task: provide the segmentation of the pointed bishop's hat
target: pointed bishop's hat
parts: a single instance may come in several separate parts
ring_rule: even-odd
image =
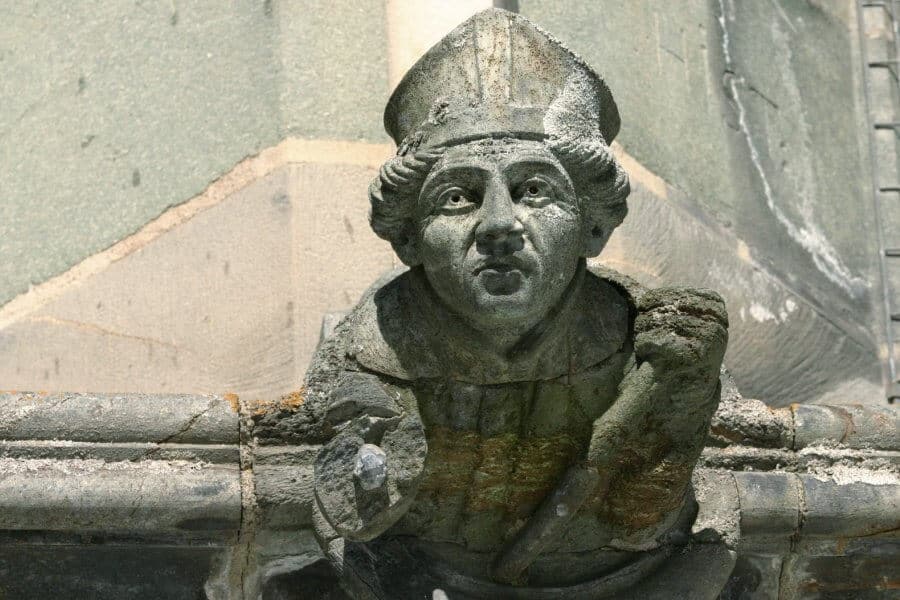
[[[489,9],[476,14],[457,27],[421,57],[400,82],[387,104],[384,116],[385,128],[404,153],[407,147],[450,145],[486,137],[515,137],[531,139],[600,136],[608,145],[618,132],[620,123],[617,107],[606,84],[584,61],[547,33],[519,15],[500,9]]]

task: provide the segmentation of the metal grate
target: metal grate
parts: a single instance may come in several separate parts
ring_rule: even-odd
[[[891,404],[900,396],[900,382],[898,378],[896,341],[900,322],[900,226],[900,172],[898,168],[898,141],[900,135],[900,41],[898,22],[900,15],[900,0],[857,0],[860,49],[863,61],[864,89],[867,111],[869,145],[874,177],[873,199],[882,293],[884,333],[883,367],[887,399]]]

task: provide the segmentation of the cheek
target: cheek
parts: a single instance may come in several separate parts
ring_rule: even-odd
[[[468,218],[450,218],[439,216],[431,220],[420,229],[419,237],[420,253],[427,269],[428,265],[443,265],[454,264],[464,258],[468,246],[467,244]]]
[[[532,212],[526,218],[526,225],[536,250],[554,262],[568,262],[569,255],[574,253],[575,258],[579,254],[581,243],[581,218],[571,210],[565,209],[557,205],[549,205]]]

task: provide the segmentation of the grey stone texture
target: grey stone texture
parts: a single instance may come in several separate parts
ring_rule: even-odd
[[[116,532],[121,535],[197,536],[232,541],[241,524],[241,496],[238,453],[239,423],[237,398],[181,396],[65,394],[61,395],[0,393],[0,477],[3,491],[0,530],[61,532],[96,531]]]
[[[385,21],[381,2],[308,2],[261,0],[223,7],[219,2],[163,3],[56,2],[4,7],[0,21],[0,59],[6,82],[0,93],[0,197],[0,304],[127,236],[170,207],[190,199],[243,159],[289,136],[381,141],[380,113],[387,85]]]
[[[97,442],[199,444],[234,444],[238,442],[238,410],[236,395],[225,399],[215,396],[201,397],[185,395],[161,396],[147,396],[149,402],[140,395],[119,395],[101,396],[78,394],[0,393],[0,437],[8,441],[62,439],[75,442]],[[127,403],[138,403],[134,408]]]
[[[336,575],[330,571],[312,534],[313,468],[319,446],[255,446],[250,425],[257,405],[241,401],[240,432],[228,459],[184,454],[176,461],[163,454],[163,447],[217,446],[197,438],[188,443],[148,442],[157,451],[127,457],[109,453],[108,446],[127,447],[134,433],[130,424],[155,411],[173,415],[171,434],[180,430],[214,400],[211,412],[230,413],[234,398],[70,395],[47,397],[47,417],[70,415],[68,404],[114,407],[120,417],[92,441],[77,447],[65,434],[48,441],[39,430],[32,441],[0,434],[0,520],[0,589],[6,597],[27,600],[45,598],[209,598],[287,600],[314,598],[344,598],[335,587]],[[898,576],[897,506],[900,501],[900,451],[895,440],[877,456],[839,443],[817,447],[818,458],[804,462],[811,449],[784,450],[795,459],[762,467],[749,451],[767,450],[746,442],[713,449],[733,454],[731,464],[698,468],[692,480],[699,509],[691,534],[702,547],[724,546],[737,553],[737,563],[721,597],[726,600],[754,600],[844,598],[887,599]],[[77,454],[40,455],[39,446],[52,442],[60,448],[72,445]],[[720,409],[717,418],[729,430],[741,425],[734,412]],[[4,406],[31,406],[34,396],[3,396]],[[679,568],[697,578],[708,576],[688,563]],[[24,442],[36,453],[22,454]]]
[[[644,193],[638,185],[631,199],[631,214],[618,233],[624,249],[609,262],[650,286],[673,280],[717,289],[725,296],[732,319],[732,341],[726,361],[745,394],[779,405],[825,397],[827,402],[860,401],[877,397],[881,322],[880,289],[870,196],[871,175],[868,165],[855,7],[850,2],[708,2],[664,3],[631,0],[573,3],[521,0],[520,11],[566,41],[603,74],[620,103],[624,125],[618,140],[628,153],[665,181],[671,192],[666,200]]]
[[[834,406],[804,405],[793,405],[787,408],[772,409],[760,401],[742,398],[739,394],[730,394],[726,392],[711,425],[709,446],[739,444],[765,448],[781,448],[797,450],[831,444],[839,444],[856,449],[887,450],[895,448],[900,435],[900,413],[888,405],[873,407],[858,405]]]
[[[18,543],[14,544],[0,544],[0,591],[4,598],[20,600],[38,600],[48,598],[64,600],[119,600],[200,599],[207,598],[204,587],[221,549],[201,546],[173,547],[169,545],[107,543],[77,545],[52,543],[36,545]]]
[[[575,600],[611,596],[657,600],[675,595],[714,599],[728,578],[736,555],[719,540],[691,543],[689,531],[696,509],[691,497],[691,475],[721,394],[719,377],[728,337],[728,318],[721,297],[711,290],[678,287],[642,288],[616,272],[586,268],[586,258],[598,255],[625,214],[628,178],[609,147],[620,125],[615,102],[603,80],[570,51],[518,14],[488,9],[464,21],[413,65],[387,103],[384,123],[400,149],[370,185],[371,225],[410,269],[372,287],[317,351],[304,384],[305,403],[295,408],[274,405],[254,416],[256,439],[263,444],[323,444],[315,460],[313,522],[317,537],[351,597],[364,600],[422,597],[437,588],[453,598],[543,599],[564,595]],[[371,462],[379,477],[366,477],[366,461]]]
[[[388,87],[386,5],[265,1],[225,10],[214,4],[26,6],[0,9],[0,61],[22,84],[0,98],[0,166],[7,165],[0,202],[0,304],[88,257],[107,256],[107,264],[46,293],[35,305],[0,313],[0,377],[3,387],[177,392],[238,391],[245,397],[0,393],[0,598],[88,597],[344,598],[322,552],[322,507],[347,494],[315,461],[336,425],[355,415],[341,449],[351,485],[358,446],[372,438],[388,449],[387,499],[374,496],[348,510],[376,513],[419,484],[425,448],[420,424],[386,396],[378,406],[349,392],[321,415],[315,369],[308,389],[297,389],[321,330],[325,337],[337,324],[319,322],[324,311],[351,305],[376,274],[397,265],[386,245],[378,246],[364,222],[361,191],[388,153],[377,117]],[[632,170],[631,217],[610,241],[605,260],[653,286],[682,281],[724,290],[735,326],[728,360],[742,388],[778,407],[793,401],[879,402],[877,298],[871,216],[858,182],[867,181],[854,13],[848,3],[623,2],[567,4],[530,0],[519,7],[580,50],[611,84],[627,124],[615,152]],[[707,436],[696,427],[681,462],[692,465],[706,440],[695,477],[642,486],[619,511],[642,517],[660,490],[678,494],[688,484],[698,503],[693,529],[680,527],[694,513],[670,510],[663,519],[677,552],[627,598],[714,597],[724,585],[723,598],[887,598],[897,579],[898,446],[896,412],[868,407],[809,405],[772,410],[757,401],[743,401],[726,379],[724,399]],[[646,300],[638,353],[660,352],[659,330],[684,328],[700,303],[672,288]],[[577,472],[536,514],[563,521],[577,509]],[[163,214],[166,230],[108,254],[96,254]],[[285,150],[295,138],[363,140],[343,147],[308,141],[300,153]],[[466,388],[450,399],[498,406],[496,397]],[[477,426],[496,433],[506,412],[486,409]],[[490,544],[490,518],[469,529],[475,544]],[[678,363],[697,347],[675,344],[661,362]],[[363,514],[373,531],[345,530],[366,539],[384,524]],[[639,453],[653,445],[646,436],[623,444]],[[682,435],[692,421],[689,414],[665,431]],[[622,431],[612,427],[605,442],[621,442]]]
[[[629,217],[613,238],[602,260],[652,286],[685,282],[722,291],[733,316],[727,362],[747,395],[781,406],[794,402],[880,402],[878,281],[870,207],[855,12],[848,2],[726,2],[698,0],[676,4],[617,0],[563,3],[523,0],[518,8],[566,41],[603,74],[622,105],[621,149],[630,157],[633,190]],[[14,75],[0,93],[0,165],[5,165],[0,208],[0,305],[147,225],[227,178],[246,158],[287,139],[362,140],[389,153],[380,124],[392,49],[407,43],[392,27],[386,3],[260,1],[224,9],[216,3],[169,5],[46,4],[5,9],[0,25],[0,61]],[[307,187],[310,197],[330,199],[321,217],[293,218],[289,228],[235,231],[238,226],[272,218],[263,202],[269,183],[232,190],[216,214],[231,222],[215,241],[183,222],[152,242],[179,252],[136,252],[117,258],[118,287],[96,272],[54,297],[54,308],[82,326],[61,322],[38,307],[8,321],[0,314],[0,378],[8,389],[235,392],[273,397],[299,384],[313,350],[322,313],[352,306],[369,282],[393,265],[389,249],[368,232],[360,206],[366,174],[352,175],[353,168],[306,158],[308,177],[276,183],[296,207],[293,186]],[[260,275],[242,279],[242,289],[281,289],[282,281],[302,282],[294,308],[290,334],[265,300],[260,311],[232,287],[239,262]],[[199,280],[210,304],[222,303],[219,329],[184,318]],[[210,244],[226,245],[226,240],[243,240],[220,265],[191,262]],[[237,334],[253,321],[274,343],[264,350]],[[132,297],[157,299],[153,317],[126,306]],[[276,235],[290,235],[296,255],[280,252]],[[81,346],[84,365],[62,349]],[[338,274],[347,284],[330,287],[327,274]],[[174,346],[129,338],[132,333]],[[344,253],[327,250],[336,238]]]
[[[321,315],[337,304],[349,304],[371,283],[360,276],[388,271],[395,262],[388,244],[380,244],[366,222],[363,191],[377,170],[354,157],[352,145],[343,151],[345,163],[310,164],[306,154],[277,160],[272,171],[229,195],[225,199],[76,286],[72,286],[41,308],[0,330],[0,378],[5,389],[76,389],[106,392],[233,392],[252,399],[272,399],[297,388],[317,342]],[[388,151],[375,149],[380,161]]]
[[[1,393],[0,402],[0,478],[0,597],[5,598],[167,598],[218,597],[203,593],[212,586],[242,528],[243,496],[239,446],[240,434],[237,397],[116,395]]]

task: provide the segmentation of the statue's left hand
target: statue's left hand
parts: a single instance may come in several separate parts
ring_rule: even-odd
[[[708,290],[669,287],[650,290],[639,299],[635,326],[635,367],[620,384],[618,398],[611,408],[596,421],[588,456],[589,464],[610,475],[624,469],[641,477],[641,471],[659,471],[659,465],[677,455],[679,463],[687,463],[687,475],[704,443],[708,426],[719,399],[719,374],[727,342],[727,315],[720,295]]]
[[[666,287],[649,290],[641,296],[637,304],[638,313],[635,320],[635,353],[639,363],[651,362],[658,377],[678,378],[685,384],[685,378],[698,383],[705,382],[715,385],[726,347],[728,321],[724,302],[716,292],[709,290],[678,287]]]
[[[314,487],[318,510],[339,536],[352,541],[366,541],[378,536],[396,522],[408,509],[416,492],[423,469],[427,449],[423,426],[417,413],[403,408],[386,393],[383,386],[375,376],[361,373],[347,373],[335,392],[326,418],[334,424],[338,432],[320,451],[314,464]]]

